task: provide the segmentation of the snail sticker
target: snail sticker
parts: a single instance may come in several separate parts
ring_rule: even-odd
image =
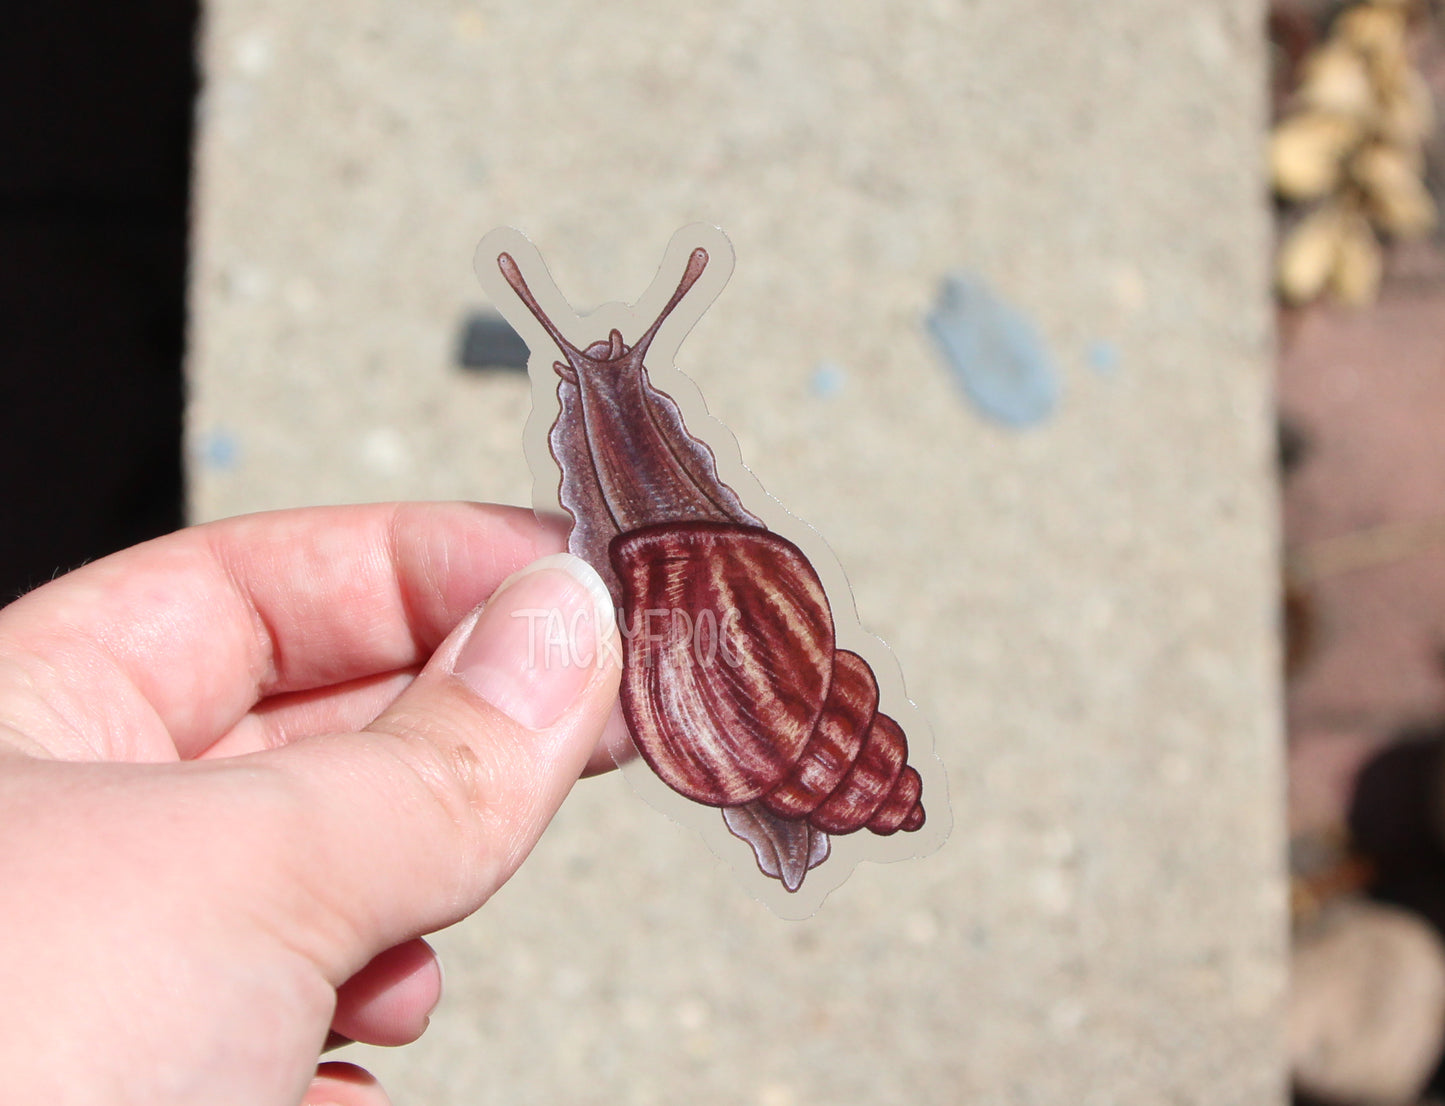
[[[569,550],[597,568],[616,601],[623,653],[621,707],[637,756],[623,759],[628,778],[655,806],[702,829],[717,854],[764,877],[753,890],[781,915],[810,915],[861,859],[888,860],[931,853],[948,833],[949,817],[944,774],[923,719],[906,697],[892,652],[859,626],[843,571],[820,537],[769,497],[741,460],[734,437],[709,415],[694,385],[673,366],[673,354],[732,273],[733,249],[720,230],[699,223],[675,234],[654,284],[634,307],[613,302],[582,318],[569,307],[530,241],[509,227],[491,232],[478,249],[476,271],[496,306],[529,344],[533,400],[527,443],[538,513],[570,515]]]

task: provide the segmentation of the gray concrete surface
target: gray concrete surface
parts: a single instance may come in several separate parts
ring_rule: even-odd
[[[205,25],[188,433],[194,518],[303,503],[400,497],[461,497],[527,502],[525,379],[462,373],[454,353],[464,312],[484,304],[469,267],[478,238],[496,224],[531,234],[573,304],[635,298],[647,287],[673,229],[701,218],[726,228],[739,254],[736,275],[679,356],[767,489],[825,534],[852,579],[863,623],[892,643],[950,767],[955,831],[927,860],[860,868],[811,922],[779,922],[704,847],[609,778],[580,784],[529,864],[484,912],[439,937],[449,992],[422,1043],[391,1053],[355,1050],[405,1104],[1261,1103],[1284,1098],[1279,1015],[1285,935],[1265,212],[1259,167],[1264,55],[1259,1],[926,0],[920,3],[533,4],[360,0],[345,6],[211,0]],[[1014,430],[982,418],[945,371],[922,323],[945,273],[975,271],[1036,325],[1062,372],[1062,402],[1042,425]]]

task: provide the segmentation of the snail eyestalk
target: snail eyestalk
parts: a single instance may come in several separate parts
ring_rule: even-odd
[[[503,252],[498,257],[497,261],[499,270],[508,284],[557,345],[570,359],[581,352],[566,339],[538,304],[515,261],[510,254]]]
[[[693,250],[677,288],[668,302],[648,329],[641,335],[633,348],[640,357],[644,355],[661,326],[701,276],[708,263],[709,257],[706,250],[700,247]]]

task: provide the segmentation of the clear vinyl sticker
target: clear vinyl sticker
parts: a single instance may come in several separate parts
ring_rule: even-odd
[[[613,302],[581,317],[568,305],[532,243],[517,230],[502,227],[485,236],[476,255],[476,274],[495,305],[529,345],[533,405],[525,439],[538,514],[570,516],[569,550],[594,566],[612,591],[622,635],[621,705],[635,755],[619,758],[630,782],[654,807],[701,832],[714,851],[742,875],[753,894],[783,917],[807,917],[863,860],[888,861],[926,855],[940,846],[951,826],[945,775],[925,719],[905,694],[898,663],[886,646],[859,625],[851,592],[839,563],[818,534],[771,498],[743,463],[734,436],[708,413],[698,389],[673,364],[680,344],[732,275],[734,254],[721,229],[696,223],[675,233],[653,284],[633,306]]]

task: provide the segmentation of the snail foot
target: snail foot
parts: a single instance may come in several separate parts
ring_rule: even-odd
[[[758,802],[723,808],[724,821],[731,833],[751,845],[759,868],[765,875],[780,880],[788,892],[796,892],[801,886],[806,873],[826,860],[832,850],[828,835],[803,821],[785,820],[776,816]]]

